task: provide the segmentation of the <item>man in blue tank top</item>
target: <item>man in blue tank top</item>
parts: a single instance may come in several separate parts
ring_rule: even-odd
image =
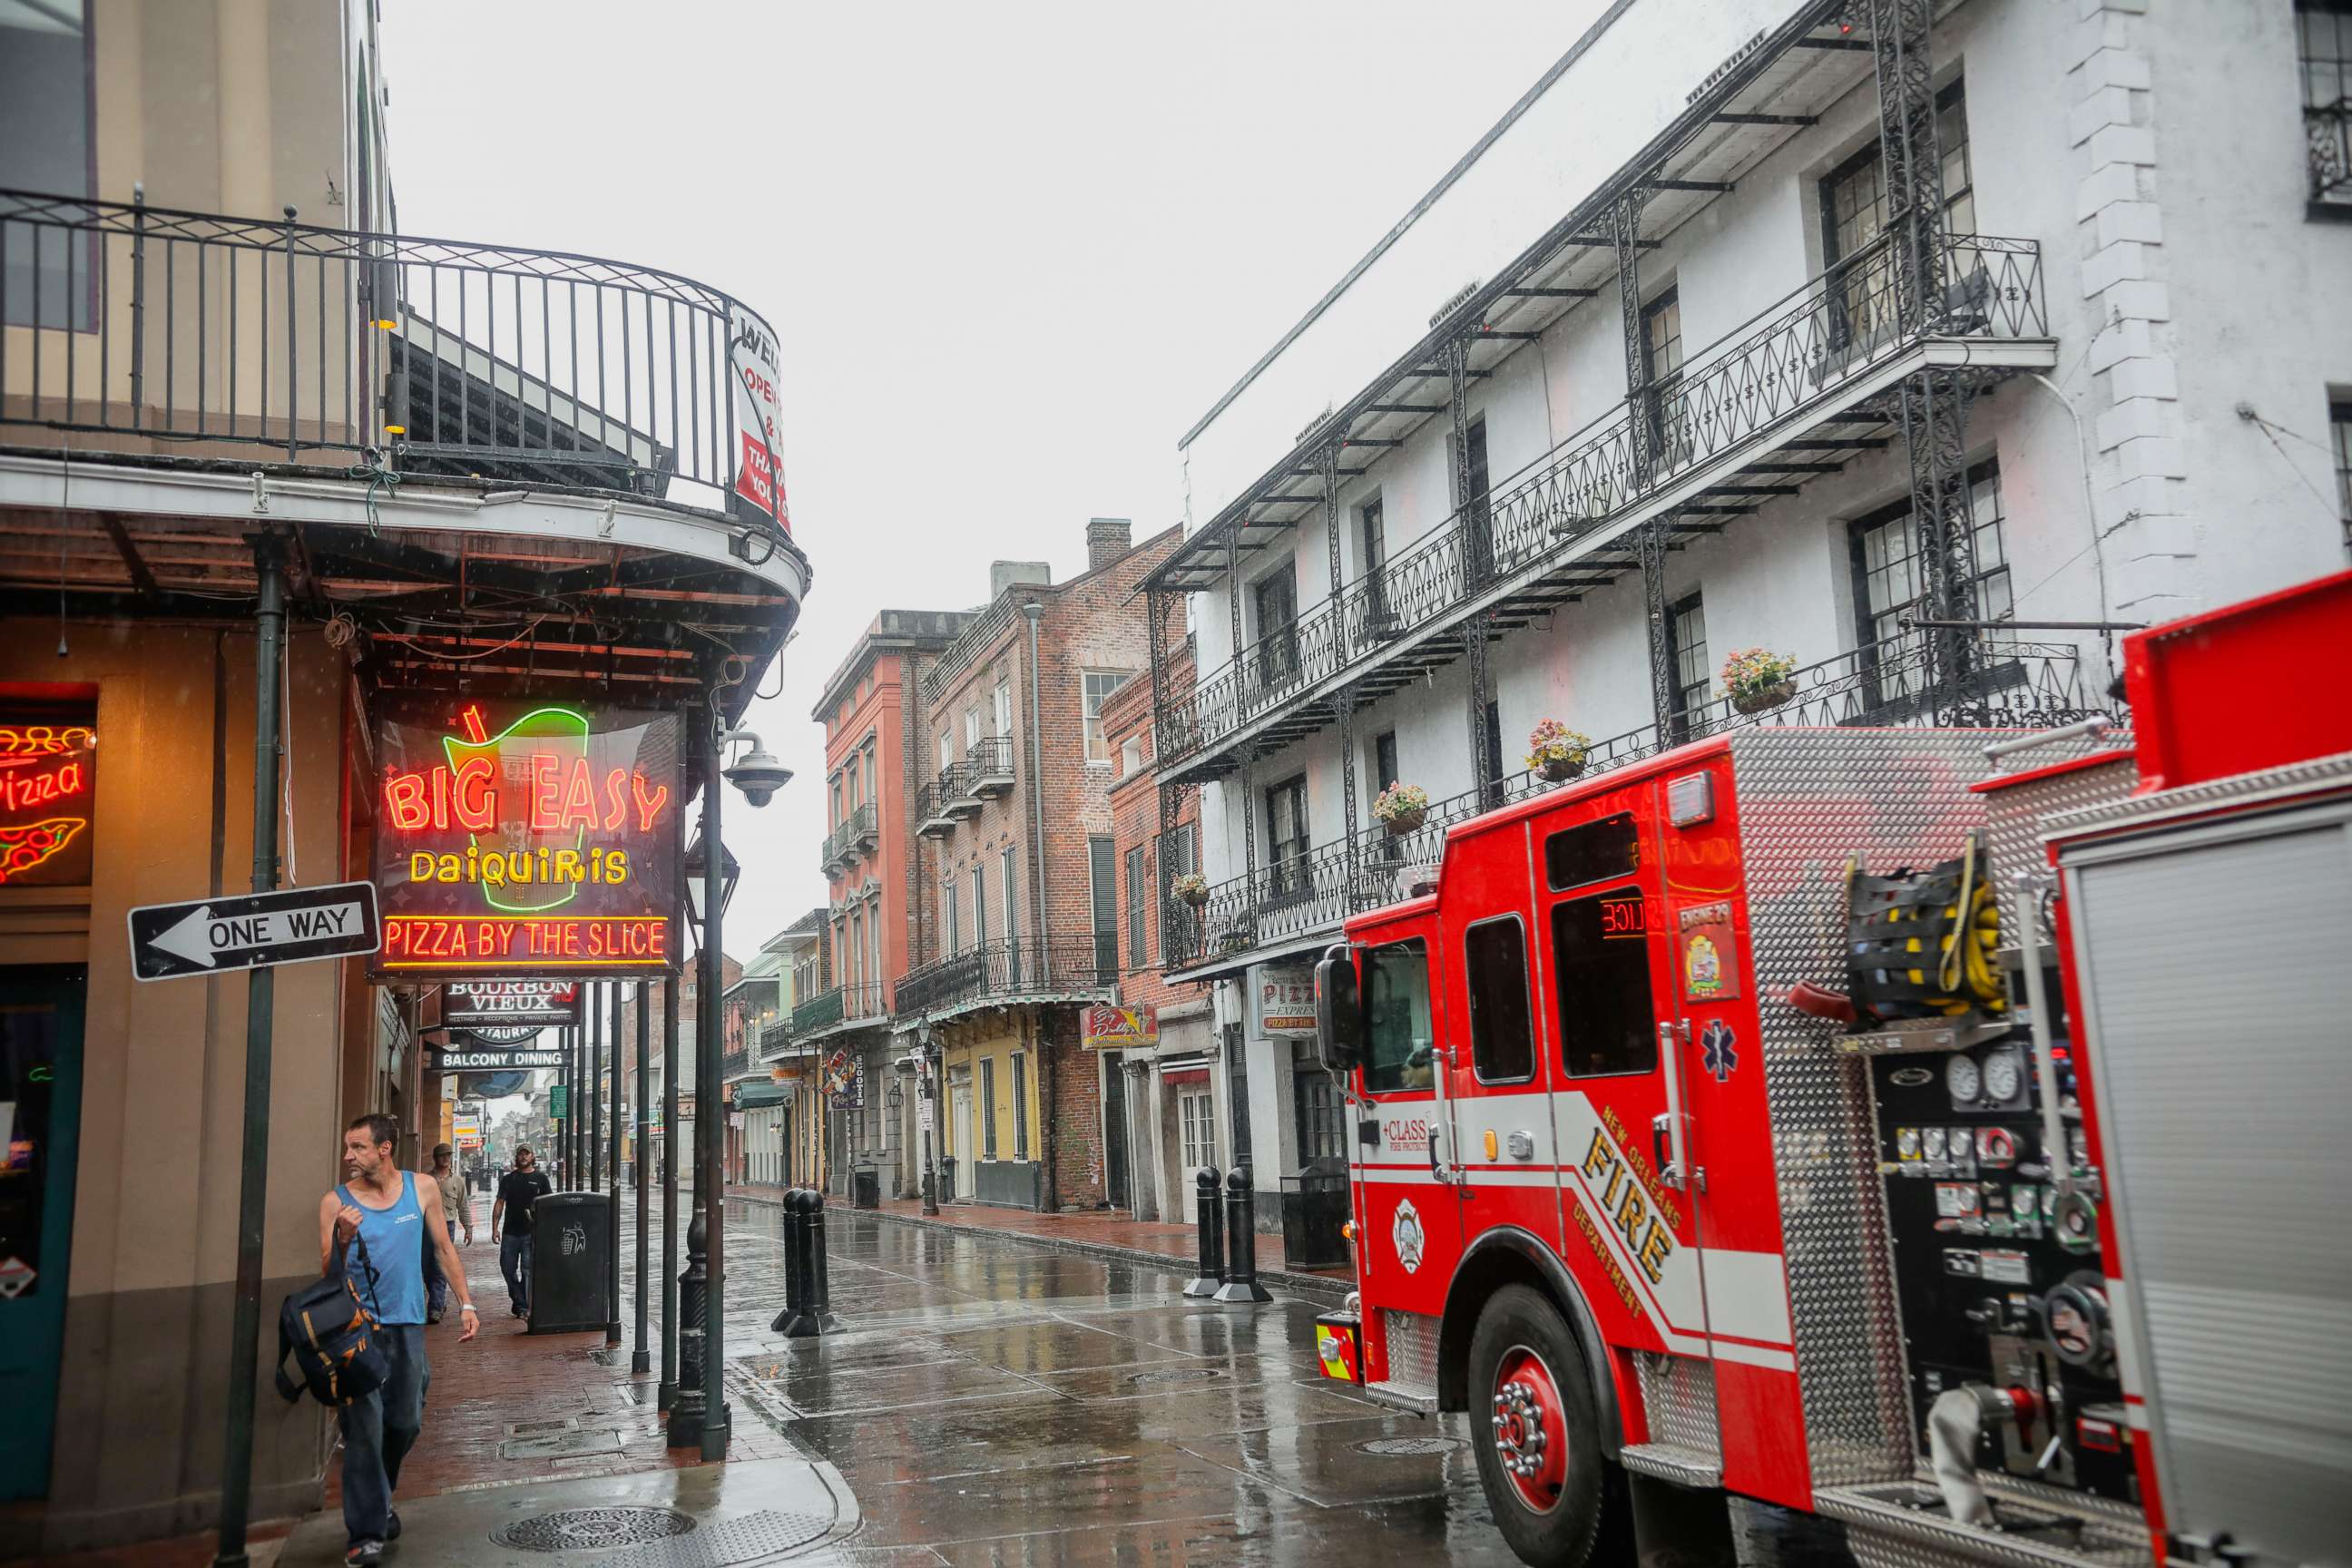
[[[403,1459],[419,1436],[430,1373],[423,1341],[428,1304],[423,1268],[424,1246],[432,1246],[443,1274],[460,1299],[461,1342],[475,1338],[479,1321],[459,1258],[447,1232],[435,1177],[402,1172],[395,1159],[397,1123],[386,1115],[369,1115],[352,1121],[342,1138],[346,1182],[324,1196],[320,1209],[323,1273],[344,1269],[377,1321],[389,1371],[384,1385],[341,1409],[343,1445],[342,1506],[348,1538],[346,1563],[379,1564],[385,1542],[397,1538],[401,1527],[391,1503]]]

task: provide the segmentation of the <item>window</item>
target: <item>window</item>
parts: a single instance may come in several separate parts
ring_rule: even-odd
[[[845,772],[845,801],[849,809],[854,813],[863,800],[861,790],[861,774],[858,757],[854,754],[846,761]]]
[[[984,1057],[980,1063],[981,1087],[980,1090],[982,1112],[982,1158],[992,1160],[997,1158],[998,1120],[995,1092],[995,1059]]]
[[[1895,640],[1905,636],[1897,622],[1920,605],[1926,584],[1911,504],[1907,498],[1849,524],[1858,637],[1872,667],[1879,702],[1912,695],[1923,685],[1923,668],[1917,659],[1904,658]],[[1969,598],[1976,617],[1988,622],[2009,619],[2012,611],[1998,465],[1990,460],[1969,468],[1966,479],[1971,520],[1972,574]]]
[[[1124,858],[1127,884],[1128,941],[1128,967],[1136,971],[1145,967],[1147,953],[1145,920],[1149,891],[1145,847],[1138,845],[1129,848]]]
[[[1639,844],[1633,815],[1622,813],[1549,835],[1545,846],[1547,885],[1551,890],[1559,891],[1600,880],[1632,875],[1639,866]]]
[[[939,763],[940,772],[943,776],[954,761],[952,731],[943,728],[938,737]]]
[[[1550,912],[1559,1000],[1561,1059],[1571,1078],[1650,1072],[1657,1064],[1645,900],[1639,888],[1626,887],[1559,902]]]
[[[1884,163],[1880,146],[1874,142],[1823,178],[1821,187],[1825,268],[1832,269],[1870,249],[1884,232],[1888,216]],[[1894,268],[1890,252],[1881,247],[1831,285],[1833,341],[1875,345],[1894,328]],[[1943,162],[1943,230],[1947,235],[1967,236],[1975,233],[1971,163],[1967,133],[1963,85],[1957,79],[1937,94],[1937,130]]]
[[[850,973],[845,978],[851,986],[861,984],[866,977],[863,972],[863,959],[866,950],[864,939],[864,925],[862,912],[854,912],[851,918],[850,928],[851,932],[850,948],[851,958]]]
[[[1001,854],[1000,877],[1003,931],[1008,941],[1017,941],[1020,930],[1016,913],[1015,850],[1007,847]]]
[[[1000,677],[995,685],[992,699],[993,733],[1000,738],[1009,737],[1012,731],[1012,690],[1009,678]]]
[[[0,15],[0,187],[72,196],[94,195],[93,114],[87,3],[79,0],[64,5],[12,5]],[[19,223],[5,226],[5,287],[0,287],[6,324],[89,331],[96,322],[98,251],[94,238],[47,226]]]
[[[1014,1131],[1014,1159],[1024,1161],[1029,1157],[1028,1105],[1026,1080],[1025,1053],[1015,1051],[1011,1057],[1012,1114]]]
[[[1298,656],[1296,565],[1295,559],[1256,581],[1251,590],[1257,637],[1259,683],[1266,687],[1277,686],[1295,679],[1298,671]]]
[[[2352,401],[2338,401],[2331,405],[2330,413],[2332,447],[2339,495],[2339,504],[2347,547],[2352,547]]]
[[[984,948],[989,940],[988,926],[988,909],[985,894],[985,879],[984,866],[975,866],[971,874],[975,944]]]
[[[1307,890],[1308,820],[1306,776],[1302,773],[1266,789],[1264,796],[1269,855],[1268,875],[1270,895],[1277,899],[1305,895]]]
[[[2352,0],[2296,0],[2299,61],[2312,199],[2317,202],[2352,202]]]
[[[1488,783],[1486,808],[1492,809],[1505,803],[1507,773],[1503,747],[1499,701],[1489,700],[1484,716],[1483,735]]]
[[[1119,750],[1119,771],[1121,777],[1129,776],[1139,771],[1143,764],[1141,742],[1139,736],[1129,736],[1122,741]]]
[[[1707,704],[1711,682],[1702,595],[1695,592],[1670,604],[1667,613],[1673,667],[1672,713],[1675,740],[1690,738],[1690,715]]]
[[[1433,1027],[1429,1000],[1425,943],[1417,938],[1367,950],[1362,962],[1366,1033],[1363,1073],[1366,1089],[1373,1091],[1423,1089],[1433,1087]]]
[[[1181,1141],[1181,1158],[1185,1168],[1192,1171],[1216,1165],[1217,1158],[1213,1095],[1205,1088],[1195,1091],[1180,1093],[1178,1100]]]
[[[1688,459],[1690,443],[1680,408],[1679,386],[1684,348],[1680,317],[1678,287],[1670,286],[1642,309],[1643,402],[1652,444],[1652,460],[1672,467]]]
[[[970,755],[976,750],[982,737],[981,708],[975,703],[966,709],[963,717],[963,724],[966,755]]]
[[[950,954],[960,952],[961,947],[959,927],[959,914],[957,891],[952,872],[942,874],[942,882],[944,952]]]
[[[1481,1083],[1523,1082],[1534,1077],[1534,1050],[1524,929],[1516,915],[1474,924],[1465,933],[1464,950],[1474,1071]]]
[[[841,776],[836,774],[829,782],[831,820],[833,825],[838,826],[845,821],[844,808],[843,782]]]
[[[1086,758],[1088,763],[1108,763],[1111,755],[1102,722],[1102,707],[1106,699],[1126,682],[1128,676],[1125,672],[1105,671],[1085,671],[1082,676],[1082,708]]]
[[[1388,604],[1385,574],[1386,557],[1383,501],[1377,493],[1358,508],[1364,596],[1365,629],[1376,635],[1394,628],[1394,616]]]
[[[866,985],[870,988],[867,1003],[871,1011],[879,1012],[881,1001],[879,988],[883,977],[882,958],[882,921],[878,912],[866,925],[867,943]]]
[[[1118,969],[1118,915],[1115,847],[1113,839],[1106,836],[1090,836],[1088,839],[1090,882],[1090,901],[1095,949],[1096,984],[1115,984]]]
[[[1466,476],[1462,508],[1465,553],[1475,579],[1483,582],[1492,562],[1491,512],[1488,502],[1490,478],[1486,422],[1483,416],[1469,424],[1466,430]]]
[[[1389,730],[1377,734],[1372,741],[1372,792],[1375,795],[1400,780],[1396,731]]]
[[[1302,1163],[1318,1160],[1344,1161],[1346,1152],[1341,1105],[1329,1076],[1318,1068],[1294,1074],[1294,1106],[1298,1156]]]

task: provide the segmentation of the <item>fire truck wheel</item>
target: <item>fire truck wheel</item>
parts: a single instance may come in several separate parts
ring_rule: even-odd
[[[1593,1558],[1607,1522],[1622,1517],[1622,1483],[1601,1449],[1593,1394],[1580,1351],[1559,1312],[1541,1293],[1525,1285],[1508,1285],[1496,1291],[1480,1315],[1470,1343],[1468,1377],[1474,1439],[1484,1489],[1504,1536],[1521,1560],[1542,1568],[1580,1568]]]

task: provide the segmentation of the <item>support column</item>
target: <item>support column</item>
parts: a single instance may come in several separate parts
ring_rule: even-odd
[[[607,1091],[609,1131],[606,1157],[608,1229],[606,1297],[607,1309],[606,1344],[614,1348],[623,1342],[621,1289],[620,1285],[622,1160],[624,1123],[625,1082],[620,1017],[621,987],[617,981],[604,984],[610,1082]]]
[[[1353,659],[1357,640],[1345,605],[1340,602],[1342,584],[1341,510],[1339,501],[1339,447],[1336,442],[1324,446],[1321,459],[1330,597],[1335,602],[1339,662],[1343,668]],[[1344,876],[1348,908],[1353,910],[1358,892],[1358,798],[1353,725],[1354,700],[1351,689],[1344,687],[1334,695],[1338,704],[1342,784]]]
[[[719,727],[721,721],[714,700],[710,714],[701,721],[702,833],[705,845],[704,931],[697,1016],[697,1205],[707,1230],[701,1455],[705,1460],[726,1458],[730,1430],[730,1413],[725,1398],[724,1258],[725,1248],[722,970],[724,882],[720,795],[723,786]]]
[[[1904,435],[1909,462],[1913,530],[1921,563],[1927,617],[1948,622],[1974,620],[1979,615],[1974,595],[1975,565],[1972,515],[1967,484],[1966,424],[1975,388],[1958,373],[1929,369],[1906,376],[1899,389]],[[1944,626],[1927,629],[1931,686],[1938,721],[1967,725],[1984,721],[1979,702],[1979,634],[1958,626]]]
[[[1444,351],[1449,389],[1449,411],[1452,432],[1452,490],[1456,519],[1465,601],[1473,598],[1486,586],[1492,567],[1489,515],[1485,495],[1472,496],[1468,452],[1467,374],[1468,339],[1457,337]],[[1495,784],[1486,742],[1486,710],[1489,700],[1486,653],[1487,617],[1483,613],[1470,617],[1462,627],[1470,685],[1468,731],[1474,785],[1482,803],[1487,800]]]
[[[274,967],[261,965],[248,972],[237,1257],[225,1431],[224,1465],[216,1563],[222,1568],[244,1568],[249,1512],[268,1171],[274,1031]],[[259,535],[253,541],[257,577],[256,696],[251,891],[259,894],[275,890],[278,874],[281,743],[280,697],[286,610],[281,542],[272,535]]]
[[[1612,211],[1612,230],[1615,244],[1628,393],[1627,499],[1646,488],[1660,456],[1663,438],[1662,412],[1650,383],[1650,363],[1640,279],[1640,223],[1647,191],[1638,186],[1621,196]],[[1644,625],[1655,731],[1661,744],[1671,743],[1675,670],[1665,580],[1665,556],[1672,519],[1663,515],[1642,525],[1633,540],[1644,591]]]
[[[647,983],[639,980],[635,986],[635,1048],[636,1057],[635,1138],[635,1329],[631,1369],[634,1375],[651,1371],[648,1332],[650,1168],[653,1146],[650,1137],[650,1053],[649,992]]]
[[[678,976],[670,974],[662,981],[665,1063],[661,1160],[663,1195],[661,1379],[657,1391],[657,1408],[667,1412],[675,1406],[678,1372],[677,1260],[679,1047],[680,1018]]]
[[[603,1130],[601,1121],[604,1060],[610,1030],[602,1015],[604,986],[592,983],[583,986],[587,1009],[586,1063],[583,1128],[586,1149],[584,1172],[586,1190],[593,1194],[602,1191]]]

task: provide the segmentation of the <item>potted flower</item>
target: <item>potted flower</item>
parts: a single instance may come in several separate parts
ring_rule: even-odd
[[[1584,769],[1591,742],[1590,736],[1570,729],[1557,720],[1546,719],[1538,722],[1530,732],[1527,766],[1535,770],[1548,782],[1558,783],[1575,777]]]
[[[1376,797],[1371,806],[1371,816],[1384,824],[1391,836],[1402,836],[1419,829],[1425,822],[1429,802],[1425,788],[1399,781],[1390,785]]]
[[[1773,710],[1791,700],[1795,695],[1794,671],[1796,668],[1794,658],[1758,647],[1732,652],[1727,658],[1719,674],[1720,684],[1737,710],[1745,715]]]
[[[1209,897],[1209,887],[1203,876],[1197,872],[1187,872],[1177,875],[1172,881],[1172,891],[1182,903],[1196,909],[1205,906]]]

